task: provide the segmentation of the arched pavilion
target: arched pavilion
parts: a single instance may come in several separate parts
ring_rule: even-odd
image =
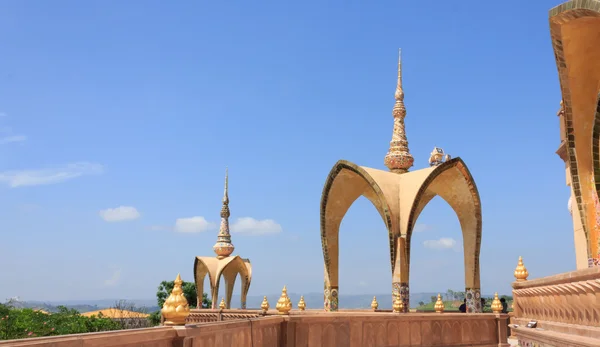
[[[338,161],[330,171],[323,190],[320,208],[320,224],[325,270],[324,306],[326,311],[338,311],[339,271],[339,228],[342,220],[351,205],[361,196],[366,197],[375,207],[384,221],[388,234],[392,280],[392,301],[395,296],[400,296],[404,303],[404,311],[409,309],[409,278],[411,237],[415,223],[425,206],[437,195],[446,201],[456,213],[462,229],[464,256],[465,286],[468,312],[481,312],[480,271],[479,261],[482,225],[480,197],[473,179],[465,163],[459,158],[433,161],[431,167],[409,172],[414,160],[409,151],[404,122],[406,114],[402,84],[401,60],[399,57],[397,86],[395,96],[396,101],[393,110],[394,128],[389,150],[384,161],[390,171],[386,171],[360,166],[345,160]]]
[[[249,259],[244,259],[238,256],[231,256],[235,248],[231,241],[231,237],[229,229],[229,220],[230,214],[228,192],[228,174],[226,174],[223,204],[221,211],[221,220],[217,243],[212,247],[217,257],[206,257],[200,256],[196,257],[194,264],[194,275],[199,306],[202,301],[202,297],[204,292],[204,281],[207,274],[209,276],[210,290],[212,302],[212,308],[216,310],[218,303],[218,296],[221,277],[225,280],[226,289],[225,298],[226,308],[231,308],[231,300],[235,281],[238,275],[241,277],[241,308],[246,310],[246,298],[251,283],[252,273],[252,268]]]

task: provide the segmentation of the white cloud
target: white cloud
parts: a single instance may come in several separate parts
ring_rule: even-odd
[[[451,238],[441,238],[437,240],[427,240],[423,242],[424,246],[431,249],[435,249],[439,250],[444,249],[449,249],[456,248],[457,244],[456,240],[455,240]]]
[[[28,186],[46,185],[59,183],[85,175],[100,174],[103,172],[103,166],[99,164],[84,162],[80,162],[76,163],[73,163],[57,168],[30,170],[10,171],[0,172],[0,183],[4,183],[13,188]]]
[[[19,142],[23,142],[27,140],[27,137],[24,135],[12,135],[14,136],[9,136],[1,138],[0,139],[0,144],[5,144]]]
[[[243,217],[238,219],[232,224],[231,229],[232,232],[240,233],[244,233],[254,235],[261,235],[265,234],[278,233],[282,231],[282,226],[271,219],[259,220],[249,217]]]
[[[433,229],[433,226],[426,224],[416,224],[413,228],[413,232],[421,232],[428,231]]]
[[[211,229],[215,227],[215,224],[207,221],[204,217],[200,216],[193,216],[195,217],[184,218],[180,218],[176,220],[175,225],[175,231],[185,233],[194,233],[203,232]]]
[[[134,220],[139,218],[140,214],[136,208],[131,206],[120,206],[116,208],[110,208],[103,210],[99,211],[99,215],[107,222],[116,222]]]
[[[118,282],[120,278],[121,271],[122,270],[119,269],[115,270],[110,278],[104,281],[105,286],[115,286]]]

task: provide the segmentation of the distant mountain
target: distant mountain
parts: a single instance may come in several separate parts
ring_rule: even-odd
[[[14,307],[41,309],[50,312],[58,312],[57,306],[63,305],[68,308],[75,309],[82,313],[113,307],[120,300],[116,299],[105,299],[101,300],[75,300],[53,301],[46,302],[38,301],[13,301]],[[374,295],[366,294],[346,295],[340,294],[339,303],[341,309],[369,309]],[[133,304],[137,308],[150,313],[160,310],[155,299],[135,299],[133,300],[126,300],[128,304]],[[303,293],[307,308],[323,308],[323,293]],[[437,293],[410,293],[410,304],[411,308],[416,308],[421,301],[427,304],[432,300],[431,298],[437,296]],[[391,292],[376,295],[380,309],[391,309],[392,305]],[[259,308],[263,300],[263,296],[252,295],[247,297],[247,309]],[[266,295],[270,305],[274,308],[281,293]],[[295,308],[302,294],[296,293],[288,293],[288,294]],[[231,304],[232,308],[240,308],[240,295],[233,295]],[[494,296],[492,295],[482,295],[487,298]]]

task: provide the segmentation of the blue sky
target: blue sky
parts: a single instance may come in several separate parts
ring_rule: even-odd
[[[358,1],[103,1],[12,1],[0,2],[0,136],[0,265],[0,300],[17,295],[30,300],[153,298],[159,281],[181,275],[191,281],[194,256],[212,254],[221,203],[225,167],[229,166],[232,221],[247,218],[232,236],[238,254],[251,259],[255,273],[249,295],[276,294],[284,284],[294,293],[322,292],[323,262],[319,235],[319,198],[328,172],[339,158],[381,170],[391,136],[397,52],[402,47],[407,114],[406,127],[415,169],[426,167],[429,154],[435,145],[466,162],[478,185],[483,205],[483,237],[481,253],[481,280],[483,293],[509,292],[518,256],[523,255],[532,278],[575,269],[572,223],[567,208],[568,196],[563,161],[554,153],[559,144],[558,108],[561,94],[548,29],[548,10],[561,2],[554,0],[492,2]],[[391,278],[385,227],[374,207],[361,197],[350,209],[341,227],[340,294],[389,293]],[[411,292],[464,289],[463,255],[459,250],[426,248],[440,238],[462,239],[458,221],[450,207],[437,197],[423,210],[412,243]],[[125,206],[112,214],[100,212]]]

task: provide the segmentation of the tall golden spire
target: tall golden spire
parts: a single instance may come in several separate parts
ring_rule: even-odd
[[[235,248],[231,241],[231,237],[229,229],[229,223],[228,219],[230,216],[228,192],[228,169],[226,169],[225,186],[224,190],[223,203],[220,214],[221,218],[220,228],[218,235],[218,239],[216,243],[213,247],[214,252],[217,254],[217,258],[221,259],[227,257],[231,255]]]
[[[390,143],[390,147],[384,159],[384,163],[388,167],[390,171],[399,174],[408,172],[408,169],[413,166],[414,159],[409,151],[407,137],[406,138],[404,119],[406,115],[406,109],[404,103],[404,94],[402,84],[402,74],[401,51],[399,48],[398,70],[397,89],[396,87],[395,98],[396,102],[393,108],[394,125],[392,139]]]

